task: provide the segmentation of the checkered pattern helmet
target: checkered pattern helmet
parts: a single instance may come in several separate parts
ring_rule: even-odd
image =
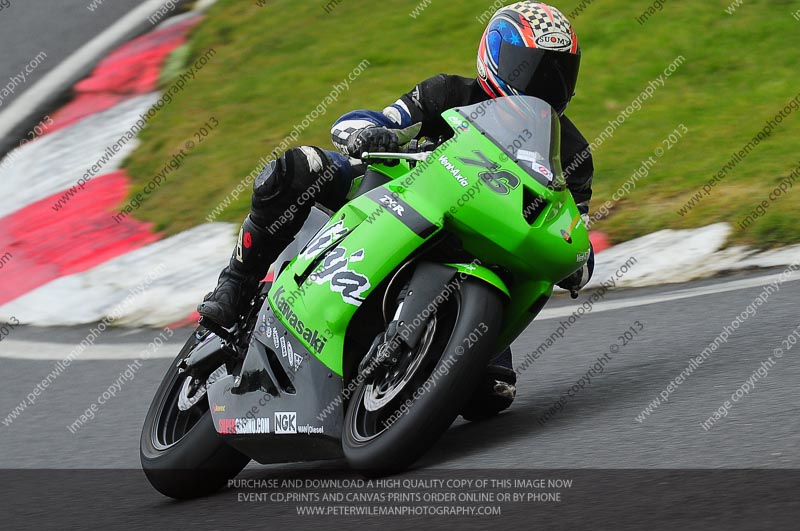
[[[480,42],[477,62],[478,80],[485,91],[493,98],[512,95],[529,95],[545,100],[562,114],[574,93],[580,62],[580,50],[577,38],[570,22],[558,9],[540,2],[523,1],[501,8],[491,18]]]

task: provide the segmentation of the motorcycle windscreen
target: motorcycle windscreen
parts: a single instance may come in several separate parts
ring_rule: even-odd
[[[550,105],[541,99],[528,96],[509,96],[489,100],[470,106],[457,109],[462,116],[504,151],[506,155],[542,185],[559,192],[566,188],[560,157],[560,123],[558,115]]]

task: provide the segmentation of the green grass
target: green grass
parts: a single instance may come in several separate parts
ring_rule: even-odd
[[[690,130],[613,209],[610,215],[595,225],[618,242],[664,228],[688,228],[725,220],[736,226],[800,160],[795,149],[800,128],[800,111],[790,116],[685,217],[675,213],[800,90],[796,83],[800,49],[792,44],[800,33],[800,22],[792,17],[792,2],[777,0],[747,0],[733,16],[723,12],[729,1],[669,2],[642,26],[635,20],[647,7],[620,0],[594,1],[574,22],[584,51],[577,93],[568,113],[590,142],[679,54],[687,61],[595,153],[594,207],[609,199],[680,123]],[[339,115],[356,108],[382,109],[418,81],[441,72],[474,76],[475,50],[484,27],[475,19],[492,3],[485,0],[435,1],[416,19],[408,16],[419,0],[400,0],[385,4],[356,0],[344,0],[329,14],[322,8],[327,2],[272,1],[261,9],[252,2],[221,0],[210,11],[208,17],[191,35],[189,61],[212,46],[218,53],[177,98],[156,115],[141,135],[142,144],[125,164],[136,181],[132,193],[144,186],[198,129],[213,116],[221,123],[136,214],[169,234],[200,224],[216,205],[318,105],[364,58],[371,64],[296,142],[330,148],[329,127]],[[800,241],[793,222],[797,199],[791,191],[780,198],[746,231],[735,230],[733,242],[766,246]],[[249,191],[217,219],[239,222],[249,208]],[[573,0],[558,5],[567,15],[580,3]]]

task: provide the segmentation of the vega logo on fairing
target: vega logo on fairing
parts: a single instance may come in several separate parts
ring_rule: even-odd
[[[285,319],[289,326],[296,331],[298,335],[304,339],[317,354],[320,354],[324,348],[328,338],[315,329],[306,326],[298,317],[285,297],[285,290],[283,286],[279,286],[276,291],[274,297],[276,308]],[[286,356],[289,360],[291,366],[295,367],[296,358],[293,354],[289,359],[288,352],[291,348],[289,344]],[[280,344],[280,339],[277,343]]]
[[[332,291],[340,293],[344,301],[355,306],[360,306],[364,300],[362,296],[371,286],[369,279],[363,275],[351,270],[347,266],[352,262],[362,261],[365,253],[363,248],[349,255],[347,249],[342,246],[338,246],[327,253],[320,269],[310,276],[311,282],[321,285],[329,282]]]

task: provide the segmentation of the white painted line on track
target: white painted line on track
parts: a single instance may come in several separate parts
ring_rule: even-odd
[[[627,298],[619,300],[594,303],[591,310],[592,314],[672,301],[714,294],[759,287],[778,281],[783,273],[752,278],[737,280],[700,287],[683,289],[645,296]],[[537,316],[536,321],[555,319],[571,315],[581,304],[576,301],[573,305],[544,310]],[[795,275],[793,271],[783,283],[800,280],[800,275]]]
[[[151,358],[174,358],[177,354],[182,345],[175,340],[175,344],[167,344],[156,350],[155,354],[151,354],[147,350],[148,343],[132,343],[108,345],[95,345],[88,348],[75,358],[74,361],[105,360],[125,360]],[[0,358],[23,359],[34,361],[51,361],[64,360],[76,345],[61,343],[53,343],[33,341],[23,341],[11,339],[5,339],[2,343],[2,352]]]
[[[34,113],[53,96],[54,87],[66,87],[78,81],[81,74],[88,71],[111,50],[133,34],[146,20],[164,4],[164,0],[149,0],[136,7],[65,59],[56,67],[47,73],[37,82],[13,101],[0,115],[0,139],[10,134],[19,123]]]
[[[594,304],[591,313],[611,311],[733,291],[760,287],[779,280],[782,273],[731,281],[693,288],[682,289],[646,296],[628,298],[614,301],[600,302]],[[0,358],[24,359],[38,361],[64,359],[74,346],[70,344],[17,340],[8,338],[3,340]],[[127,360],[145,357],[147,343],[128,343],[130,344],[95,345],[83,352],[75,361],[90,360]],[[570,306],[544,310],[535,321],[555,319],[571,315],[578,304]],[[151,358],[171,358],[177,355],[180,346],[176,340],[175,344],[164,344]],[[782,282],[785,283],[800,280],[800,275],[792,274]]]

